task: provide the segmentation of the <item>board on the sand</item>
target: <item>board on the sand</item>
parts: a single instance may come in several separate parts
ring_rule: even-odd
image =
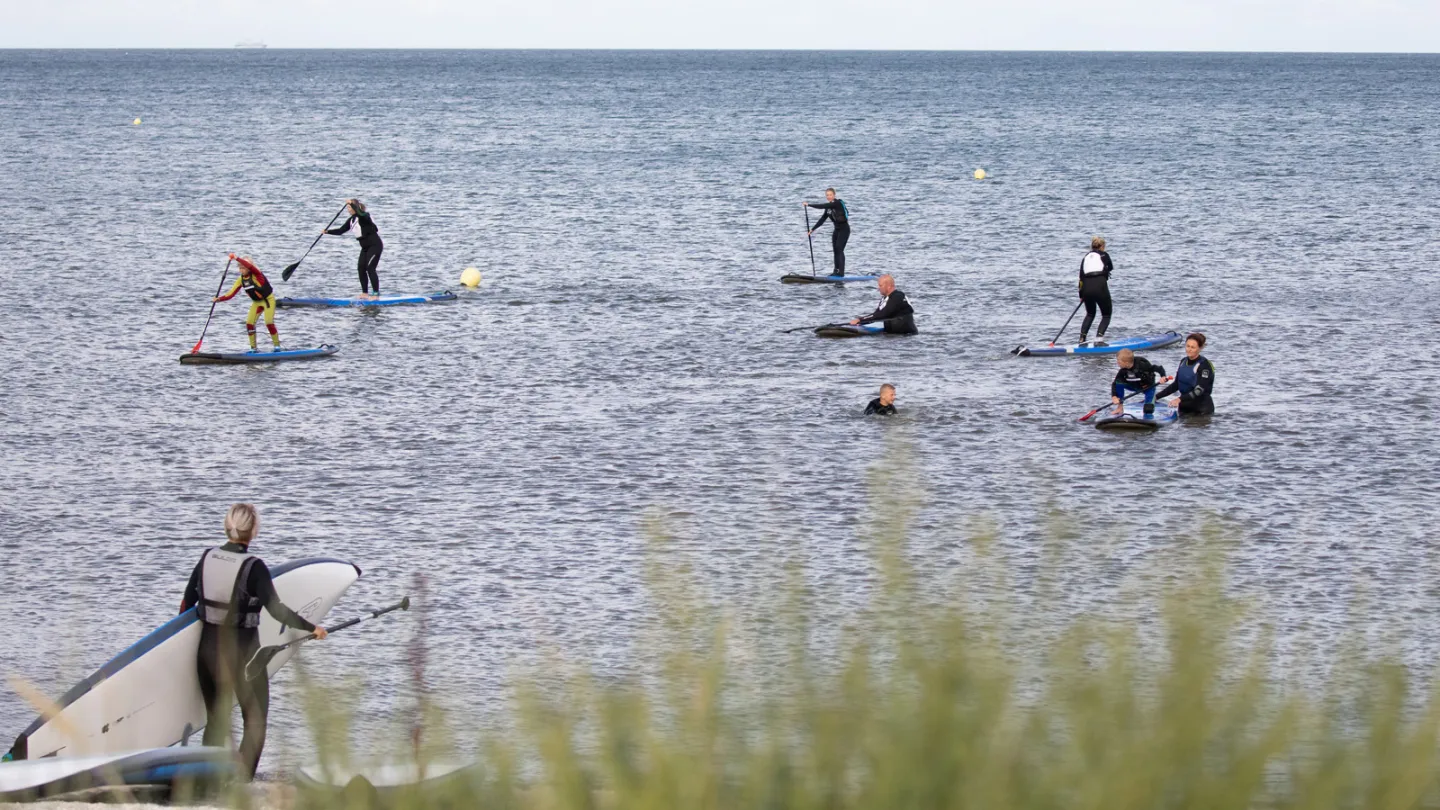
[[[797,274],[788,274],[780,277],[780,282],[786,284],[840,284],[877,281],[879,277],[872,275],[825,275],[821,276]]]
[[[226,352],[199,352],[180,355],[180,364],[191,365],[232,365],[266,363],[323,358],[338,353],[338,347],[327,343],[313,348],[270,351]]]
[[[402,797],[414,798],[416,806],[423,806],[424,794],[429,791],[448,791],[468,785],[473,786],[481,774],[480,766],[473,762],[440,761],[418,765],[414,763],[396,763],[365,767],[343,767],[336,765],[315,765],[300,767],[294,779],[299,790],[330,796],[340,796],[349,803],[372,806],[377,798],[388,803]]]
[[[171,746],[204,727],[207,715],[195,666],[202,626],[193,606],[137,641],[59,698],[57,714],[39,716],[17,739],[6,756],[17,760],[109,754]],[[340,559],[313,558],[275,566],[271,571],[280,600],[317,625],[360,575],[360,568]],[[268,612],[262,612],[258,633],[261,646],[283,644],[308,635],[302,631],[284,626]],[[269,662],[268,671],[272,675],[290,659],[297,647],[289,647]],[[97,630],[93,643],[109,645],[111,636]]]
[[[170,747],[101,755],[54,757],[0,763],[0,802],[26,802],[106,788],[143,788],[168,790],[185,781],[212,783],[228,780],[236,775],[235,758],[228,748],[195,746],[191,747]]]
[[[429,293],[409,295],[384,295],[373,299],[361,297],[343,298],[308,297],[285,297],[277,299],[277,306],[284,308],[362,308],[410,305],[454,301],[458,299],[455,293],[446,290]]]
[[[883,323],[869,323],[856,325],[846,324],[835,324],[818,327],[813,332],[820,337],[838,338],[861,337],[885,334]]]
[[[1181,340],[1181,335],[1173,330],[1162,333],[1144,336],[1092,340],[1072,345],[1052,345],[1031,347],[1021,346],[1014,348],[1011,353],[1020,356],[1040,356],[1099,355],[1114,354],[1123,349],[1138,351],[1159,348],[1171,345]]]
[[[1104,409],[1093,421],[1096,429],[1116,431],[1152,431],[1173,423],[1178,419],[1178,412],[1173,406],[1157,401],[1154,405],[1154,413],[1147,416],[1143,412],[1143,399],[1138,396],[1123,403],[1123,412],[1116,413],[1113,407]]]

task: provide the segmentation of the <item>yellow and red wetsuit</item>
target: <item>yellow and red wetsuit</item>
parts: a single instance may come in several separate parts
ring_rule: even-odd
[[[260,270],[252,262],[240,257],[234,258],[248,273],[242,272],[235,284],[227,294],[217,299],[221,301],[230,300],[243,288],[252,301],[246,322],[246,329],[251,349],[256,349],[255,326],[260,312],[264,312],[266,326],[269,332],[274,346],[278,348],[280,344],[278,332],[274,324],[274,313],[276,305],[272,286]]]

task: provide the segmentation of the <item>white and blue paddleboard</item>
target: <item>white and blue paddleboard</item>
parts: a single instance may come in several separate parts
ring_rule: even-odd
[[[1143,398],[1139,396],[1124,401],[1122,411],[1117,413],[1113,407],[1108,407],[1099,413],[1093,421],[1095,428],[1103,430],[1151,431],[1173,423],[1178,420],[1178,411],[1173,407],[1157,400],[1154,405],[1154,412],[1147,416],[1143,411]]]
[[[119,753],[71,757],[53,757],[0,763],[0,802],[26,802],[108,787],[169,789],[186,780],[214,783],[229,780],[237,775],[236,760],[229,748],[196,746],[192,747],[171,747]]]
[[[1092,340],[1072,345],[1052,345],[1033,347],[1020,346],[1010,352],[1019,356],[1033,356],[1104,355],[1117,353],[1123,349],[1139,351],[1165,347],[1181,341],[1181,335],[1173,330],[1162,333],[1144,336]]]
[[[330,344],[322,344],[318,347],[301,349],[282,349],[270,351],[228,352],[194,352],[180,356],[180,363],[187,365],[238,365],[271,363],[288,361],[317,359],[333,355],[338,352],[338,347]]]
[[[57,701],[58,713],[38,717],[17,739],[6,757],[17,760],[109,754],[172,746],[206,726],[206,711],[195,666],[202,626],[193,607],[154,630],[72,688]],[[280,565],[271,569],[276,591],[283,602],[312,623],[318,624],[362,572],[356,565],[339,559],[313,558]],[[262,611],[258,637],[262,646],[279,645],[308,635],[303,631],[283,626],[270,613]],[[284,666],[299,645],[281,651],[267,666],[271,675]]]
[[[474,785],[482,773],[480,766],[473,762],[451,761],[439,761],[420,764],[412,762],[388,763],[365,767],[347,767],[331,764],[318,764],[299,768],[294,781],[300,789],[325,795],[358,790],[364,793],[373,793],[378,798],[389,801],[408,795],[418,799],[427,791],[453,789],[467,784]]]
[[[780,282],[786,284],[841,284],[877,281],[879,277],[874,275],[816,275],[788,274],[780,277]]]
[[[361,297],[343,298],[303,297],[285,297],[277,299],[277,306],[283,308],[363,308],[396,306],[455,301],[457,297],[455,293],[446,290],[423,294],[407,295],[383,295],[373,299]]]
[[[885,334],[884,325],[879,322],[855,325],[848,324],[835,324],[818,327],[814,329],[814,333],[819,337],[839,338],[859,337],[881,335]]]

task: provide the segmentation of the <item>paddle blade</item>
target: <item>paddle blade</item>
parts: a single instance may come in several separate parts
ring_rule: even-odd
[[[300,262],[296,262],[289,265],[282,270],[282,280],[288,281],[299,266]]]
[[[203,336],[194,346],[189,354],[197,354],[200,350],[201,346],[203,342]]]
[[[288,645],[277,645],[260,648],[247,664],[245,670],[245,674],[247,681],[263,676],[270,662],[282,650]]]

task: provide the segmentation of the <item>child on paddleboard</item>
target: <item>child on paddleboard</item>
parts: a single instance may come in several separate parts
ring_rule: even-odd
[[[1163,367],[1152,363],[1146,359],[1136,355],[1131,349],[1123,349],[1117,354],[1118,371],[1112,384],[1112,401],[1118,413],[1122,407],[1122,401],[1126,394],[1132,392],[1144,392],[1144,403],[1143,412],[1147,418],[1153,417],[1157,378],[1166,376]]]
[[[249,258],[230,253],[229,257],[239,265],[241,274],[232,288],[227,294],[213,298],[216,303],[231,300],[243,287],[252,302],[246,321],[246,329],[251,352],[257,351],[255,328],[259,314],[263,311],[274,349],[278,350],[281,345],[274,319],[276,304],[272,286],[256,265]]]

